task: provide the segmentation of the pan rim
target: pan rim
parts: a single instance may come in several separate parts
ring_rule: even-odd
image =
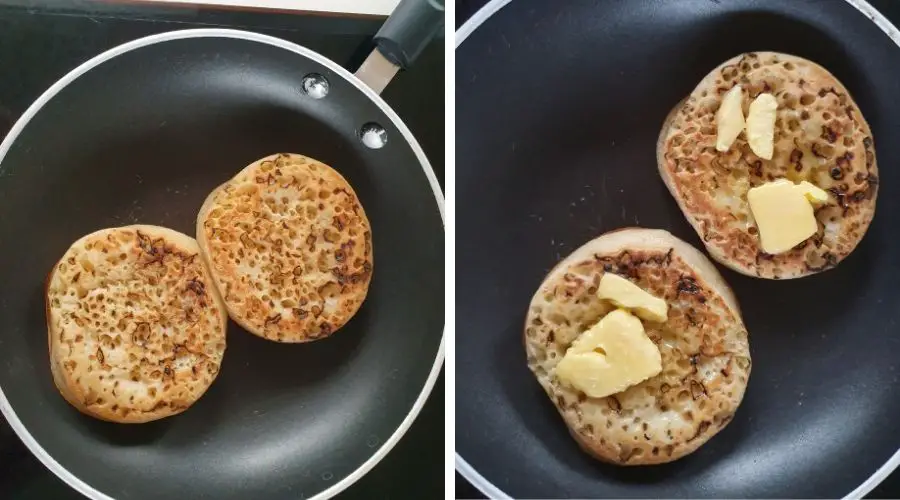
[[[455,469],[482,493],[489,498],[498,499],[507,499],[511,497],[482,475],[461,456],[459,452],[455,452]],[[455,33],[455,51],[477,29],[492,16],[512,1],[510,0],[491,0],[471,16]],[[900,466],[900,448],[889,459],[861,484],[842,498],[861,498],[870,492]],[[900,48],[900,31],[881,13],[865,0],[844,0],[856,9],[865,17],[871,21]]]
[[[68,72],[45,91],[33,102],[16,122],[0,145],[0,174],[3,160],[20,134],[35,115],[62,90],[88,71],[113,58],[139,48],[169,41],[208,37],[240,39],[269,45],[293,52],[321,64],[354,86],[376,104],[398,130],[409,145],[419,162],[433,192],[443,226],[445,222],[444,198],[436,176],[423,150],[411,132],[392,108],[376,93],[354,75],[337,63],[310,49],[282,39],[249,31],[220,28],[202,28],[170,31],[139,38],[104,51]],[[445,355],[445,326],[431,370],[410,410],[391,435],[370,457],[338,482],[312,496],[311,500],[323,500],[333,497],[355,483],[379,463],[403,437],[419,414],[432,391],[442,368]],[[0,410],[16,434],[34,456],[38,458],[44,466],[71,487],[83,495],[94,500],[114,500],[110,496],[98,490],[69,471],[46,451],[30,433],[14,411],[0,386]]]

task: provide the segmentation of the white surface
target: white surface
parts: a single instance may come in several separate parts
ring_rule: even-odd
[[[455,453],[455,468],[466,479],[485,495],[489,498],[500,500],[510,498],[508,495],[474,469],[459,453]],[[512,0],[491,0],[463,24],[456,32],[455,41],[457,49],[471,34],[493,15],[508,4]],[[870,492],[900,466],[900,449],[894,455],[859,486],[842,498],[852,499],[861,498]],[[900,46],[900,31],[885,17],[865,0],[845,0],[880,28],[894,43]]]
[[[218,5],[223,5],[241,7],[266,8],[285,10],[310,11],[376,15],[389,15],[399,3],[400,0],[151,0],[157,2]]]
[[[444,199],[437,179],[425,154],[411,132],[391,108],[371,89],[347,70],[324,56],[303,47],[277,38],[250,32],[226,29],[192,29],[162,33],[135,40],[111,49],[78,66],[55,83],[30,106],[14,125],[0,145],[0,174],[2,174],[2,162],[15,141],[35,115],[51,100],[71,83],[95,67],[129,51],[155,44],[179,39],[203,37],[220,37],[241,39],[278,47],[310,59],[326,67],[336,75],[346,80],[376,104],[401,134],[412,150],[419,162],[432,190],[442,221],[445,221]],[[410,427],[422,409],[435,384],[443,364],[445,352],[445,337],[443,337],[433,363],[432,369],[410,411],[394,432],[372,456],[354,471],[334,484],[313,496],[311,500],[323,500],[333,497],[357,481],[374,467],[397,443]],[[15,412],[2,390],[0,388],[0,411],[29,450],[50,470],[74,489],[93,500],[113,500],[110,496],[98,490],[75,475],[54,459],[33,437]]]

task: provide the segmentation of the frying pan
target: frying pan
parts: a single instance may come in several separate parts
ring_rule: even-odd
[[[456,222],[456,383],[457,469],[489,497],[710,497],[793,498],[863,496],[900,463],[900,374],[898,322],[900,318],[900,242],[896,230],[900,209],[899,143],[893,137],[900,128],[900,33],[879,12],[862,0],[785,1],[741,0],[570,0],[563,2],[519,0],[490,2],[458,31],[456,57],[456,196],[467,202],[458,206]],[[697,247],[704,248],[657,175],[655,142],[667,113],[715,66],[740,52],[765,50],[793,53],[821,63],[849,87],[873,129],[882,176],[882,193],[873,225],[857,250],[833,270],[807,278],[782,282],[748,278],[723,269],[742,306],[754,362],[747,393],[731,425],[692,455],[664,466],[624,468],[601,464],[582,453],[527,367],[522,341],[522,325],[530,298],[554,263],[585,242],[611,229],[632,225],[666,229]]]
[[[0,146],[0,364],[0,408],[19,437],[46,466],[74,488],[90,498],[214,498],[218,499],[323,498],[335,495],[367,472],[394,446],[418,414],[434,384],[443,360],[443,199],[426,156],[402,121],[366,83],[325,57],[285,41],[248,32],[208,29],[158,34],[114,48],[81,65],[52,86],[25,112]],[[73,240],[96,229],[138,222],[163,225],[192,235],[196,214],[207,193],[253,160],[275,152],[297,152],[317,158],[339,170],[355,188],[371,221],[377,262],[367,300],[355,318],[328,339],[303,345],[278,344],[260,339],[230,323],[222,371],[208,392],[190,409],[181,415],[142,425],[120,425],[97,421],[74,410],[56,392],[49,369],[42,287],[50,268]],[[359,75],[381,88],[398,67],[407,67],[443,22],[442,6],[434,1],[403,1],[376,38],[377,48]]]

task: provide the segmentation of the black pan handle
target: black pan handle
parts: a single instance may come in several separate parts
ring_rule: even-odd
[[[408,69],[414,61],[435,36],[443,30],[444,22],[444,0],[402,0],[375,36],[376,48],[356,72],[356,76],[376,92],[380,94],[399,69]]]
[[[407,69],[436,35],[444,28],[444,0],[402,0],[375,36],[375,41],[379,50],[385,58],[402,69]]]

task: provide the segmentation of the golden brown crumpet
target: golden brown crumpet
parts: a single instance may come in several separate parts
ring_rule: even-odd
[[[664,124],[657,147],[658,166],[663,180],[714,259],[741,273],[764,278],[781,279],[801,277],[831,268],[851,253],[863,237],[874,216],[878,184],[878,171],[872,134],[860,110],[846,89],[831,73],[811,61],[781,53],[760,52],[745,54],[725,62],[704,78],[693,92],[674,109]],[[748,189],[779,178],[808,181],[830,193],[828,202],[816,209],[818,232],[792,250],[774,256],[761,251],[758,231],[747,201]],[[743,89],[743,111],[746,117],[751,101],[761,93],[773,94],[777,101],[774,152],[771,160],[762,159],[751,151],[743,132],[725,153],[716,150],[716,113],[726,93],[738,83]]]
[[[180,413],[194,403],[207,389],[218,374],[224,351],[227,314],[200,255],[195,239],[166,228],[136,225],[97,231],[76,241],[54,267],[48,279],[46,301],[50,359],[54,382],[65,399],[83,413],[108,421],[127,423],[141,423]]]
[[[656,464],[672,461],[691,453],[719,432],[732,418],[743,397],[751,369],[748,336],[734,296],[712,263],[699,251],[665,231],[633,228],[607,233],[585,244],[557,265],[544,280],[531,301],[527,315],[524,336],[528,365],[562,416],[571,433],[584,450],[601,461],[622,465]],[[614,308],[609,302],[598,299],[597,289],[603,274],[609,272],[622,276],[668,304],[668,319],[663,323],[643,321],[645,332],[660,350],[663,372],[619,393],[603,398],[593,398],[560,382],[554,371],[574,340]]]
[[[295,154],[278,154],[254,162],[209,195],[198,216],[197,237],[214,279],[232,319],[256,335],[279,342],[304,342],[327,337],[349,321],[365,300],[373,270],[372,231],[364,210],[352,187],[337,171],[314,159]]]

